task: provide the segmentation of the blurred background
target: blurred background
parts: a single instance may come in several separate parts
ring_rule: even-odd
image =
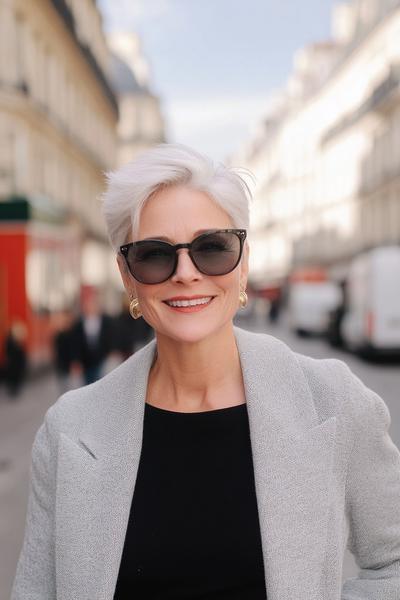
[[[131,320],[113,254],[108,243],[99,205],[106,172],[132,159],[139,151],[164,141],[184,142],[226,164],[250,170],[255,176],[250,232],[251,266],[248,307],[237,315],[237,323],[246,328],[273,334],[301,353],[319,358],[336,357],[346,361],[356,374],[383,397],[392,415],[391,436],[400,447],[400,2],[396,0],[309,0],[298,6],[288,0],[218,0],[0,0],[0,600],[8,599],[22,540],[27,497],[30,448],[45,412],[62,392],[97,379],[147,342],[153,331],[144,323]],[[344,578],[357,572],[349,554],[344,565]]]

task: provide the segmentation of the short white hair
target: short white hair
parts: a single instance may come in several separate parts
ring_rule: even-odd
[[[160,144],[145,151],[132,161],[113,172],[107,173],[107,188],[102,197],[103,212],[112,246],[117,251],[121,245],[125,244],[130,234],[134,235],[138,228],[141,210],[148,199],[159,190],[168,186],[186,185],[196,190],[205,192],[221,207],[225,210],[232,220],[234,227],[247,229],[249,224],[249,203],[251,199],[250,189],[244,178],[247,173],[251,178],[251,173],[243,169],[228,168],[222,164],[214,164],[211,159],[186,146],[179,144]]]

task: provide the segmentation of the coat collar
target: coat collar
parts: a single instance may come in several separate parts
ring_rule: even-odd
[[[234,328],[243,374],[248,412],[268,600],[291,600],[296,597],[319,600],[325,597],[321,581],[321,562],[325,549],[331,491],[331,478],[336,418],[319,423],[312,395],[296,356],[285,344],[270,336],[252,333]],[[109,375],[87,389],[90,415],[90,423],[82,428],[78,444],[66,439],[58,461],[66,460],[65,469],[59,463],[59,473],[68,473],[71,478],[60,476],[58,495],[60,506],[59,515],[70,514],[78,502],[81,508],[75,527],[66,533],[68,545],[74,548],[73,560],[85,563],[93,561],[89,582],[86,573],[85,585],[91,587],[90,596],[103,600],[112,600],[118,573],[141,450],[144,409],[148,375],[154,356],[156,345],[152,342]],[[69,575],[69,600],[79,597],[81,571],[75,566],[69,570],[75,572],[76,581]],[[60,578],[65,567],[65,557],[59,556]],[[81,546],[77,540],[83,531],[85,536]]]
[[[268,430],[268,435],[277,443],[286,438],[300,433],[318,424],[318,419],[313,400],[302,370],[293,351],[281,341],[269,335],[257,334],[235,327],[234,331],[241,364],[250,423],[254,431],[261,433],[260,428]],[[95,409],[90,420],[81,432],[80,440],[94,456],[99,457],[111,453],[120,453],[120,445],[133,430],[142,428],[148,377],[156,349],[156,343],[153,339],[148,345],[132,356],[110,374],[91,386],[90,395],[95,401],[97,407],[101,405],[105,410]]]

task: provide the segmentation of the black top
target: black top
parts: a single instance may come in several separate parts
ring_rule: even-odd
[[[263,562],[246,403],[228,408],[196,413],[182,413],[165,410],[146,404],[145,409],[142,451],[114,600],[222,599],[237,600],[266,600]]]

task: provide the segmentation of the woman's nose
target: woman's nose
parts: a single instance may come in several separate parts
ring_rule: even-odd
[[[192,281],[197,280],[202,278],[202,274],[198,271],[191,258],[187,249],[179,249],[178,252],[178,260],[176,269],[171,279],[176,282],[183,281]]]

